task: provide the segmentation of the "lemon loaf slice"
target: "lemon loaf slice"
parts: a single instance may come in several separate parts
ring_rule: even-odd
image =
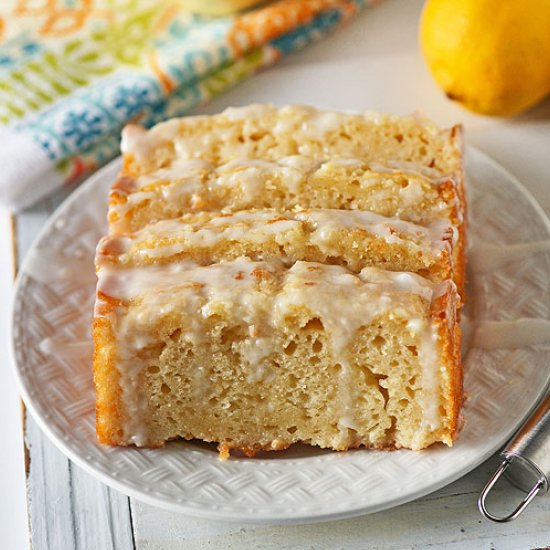
[[[453,178],[416,172],[411,165],[406,169],[394,169],[352,158],[321,160],[295,155],[271,161],[259,159],[236,159],[219,166],[200,160],[174,160],[170,165],[136,177],[123,175],[115,182],[110,196],[109,219],[111,232],[128,232],[135,231],[154,221],[178,217],[188,212],[205,211],[224,211],[231,212],[256,208],[327,208],[351,210],[369,210],[385,216],[397,216],[416,223],[427,223],[444,219],[458,227],[462,221],[462,208]]]
[[[207,212],[186,215],[176,219],[160,221],[132,234],[106,236],[99,245],[97,253],[103,262],[122,265],[127,267],[171,262],[184,259],[203,265],[235,259],[242,255],[254,261],[280,257],[290,264],[300,260],[343,265],[356,272],[367,266],[375,266],[394,271],[407,271],[416,272],[436,281],[452,278],[452,247],[456,238],[456,230],[447,223],[439,221],[425,227],[395,218],[386,218],[370,212],[322,209],[288,212],[265,209],[224,214]]]
[[[112,445],[160,446],[173,437],[217,442],[224,453],[234,448],[252,454],[259,450],[279,450],[298,442],[339,450],[356,447],[421,449],[438,441],[450,445],[456,436],[462,396],[459,331],[455,316],[458,298],[453,282],[434,283],[416,274],[366,268],[355,274],[343,266],[299,261],[290,266],[281,260],[253,261],[245,258],[204,266],[185,261],[126,268],[103,261],[101,255],[98,260],[99,283],[94,322],[95,357],[94,362],[97,397],[97,429],[100,442]]]
[[[416,116],[402,117],[371,112],[356,114],[325,111],[305,106],[289,106],[278,108],[271,105],[253,105],[240,108],[230,108],[217,115],[176,118],[159,124],[147,131],[137,126],[128,126],[124,129],[122,146],[126,175],[136,177],[187,159],[199,159],[218,166],[235,159],[250,158],[273,160],[295,155],[300,155],[320,160],[328,158],[351,158],[372,163],[379,163],[394,169],[410,168],[430,176],[444,177],[451,176],[461,177],[462,138],[460,126],[442,130],[426,119]]]
[[[189,210],[249,209],[255,207],[280,207],[355,208],[371,210],[386,216],[398,215],[410,221],[429,221],[431,207],[439,200],[458,217],[462,217],[465,209],[462,158],[462,131],[460,126],[442,130],[426,119],[414,116],[404,117],[374,113],[352,114],[324,111],[304,106],[275,107],[270,105],[253,105],[248,107],[228,109],[218,115],[186,117],[163,122],[148,130],[130,124],[124,129],[122,143],[124,167],[111,195],[109,220],[116,231],[132,231],[153,220],[179,216]],[[394,178],[399,185],[389,185]]]

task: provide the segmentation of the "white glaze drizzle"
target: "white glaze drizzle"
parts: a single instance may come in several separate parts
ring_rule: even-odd
[[[290,156],[282,157],[277,160],[277,163],[282,166],[295,169],[305,173],[311,173],[315,171],[325,162],[325,163],[330,161],[321,161],[308,156],[300,155],[292,155]],[[356,161],[359,163],[362,161]]]
[[[160,292],[178,288],[178,284],[188,282],[185,273],[197,266],[192,262],[178,262],[172,264],[159,266],[155,265],[129,269],[117,269],[107,265],[100,265],[97,274],[97,290],[113,298],[125,301],[133,300],[153,286]],[[97,312],[98,303],[96,303],[96,316]]]
[[[466,309],[462,311],[460,320],[461,336],[461,355],[464,359],[466,357],[469,350],[470,350],[475,328],[474,324],[465,310],[469,309],[467,304]]]
[[[148,226],[139,232],[134,241],[138,247],[136,251],[140,256],[155,258],[169,256],[179,253],[190,247],[211,247],[223,241],[236,241],[247,239],[257,243],[265,242],[272,236],[284,238],[285,234],[299,227],[299,222],[291,219],[280,219],[272,212],[257,211],[253,213],[244,211],[228,216],[213,218],[204,224],[183,224],[176,219],[162,221],[152,226]],[[153,237],[168,237],[172,234],[184,238],[183,242],[177,242],[164,246],[154,246],[139,248],[142,241]]]
[[[136,185],[138,189],[164,181],[171,182],[175,180],[185,180],[186,184],[200,183],[199,176],[203,173],[212,171],[214,167],[210,162],[201,159],[191,158],[186,158],[180,159],[176,158],[170,164],[155,171],[141,176],[136,181]]]
[[[217,167],[215,172],[224,173],[234,171],[239,169],[254,168],[272,170],[279,167],[279,163],[277,162],[253,158],[240,158],[238,159],[234,159]]]
[[[439,334],[436,326],[424,319],[420,324],[421,344],[418,349],[419,360],[422,366],[422,387],[419,400],[422,408],[422,416],[420,429],[416,432],[411,444],[412,448],[422,447],[422,440],[425,436],[426,432],[430,433],[441,427],[441,420],[439,410],[440,404],[441,370],[446,368],[441,364],[439,350]]]
[[[297,286],[302,287],[305,281],[325,284],[327,291],[333,285],[342,285],[348,289],[363,288],[365,293],[395,294],[401,296],[414,294],[429,302],[440,295],[440,285],[436,285],[423,277],[414,273],[402,272],[392,272],[373,267],[366,267],[360,273],[355,274],[341,266],[298,261],[289,269],[283,260],[253,261],[243,258],[201,267],[190,261],[181,261],[168,264],[144,266],[125,269],[112,266],[108,264],[100,264],[98,268],[98,290],[113,298],[124,301],[132,301],[143,295],[148,296],[152,304],[157,293],[167,292],[171,293],[187,283],[194,282],[206,285],[230,303],[234,292],[240,289],[248,291],[256,285],[257,278],[251,273],[256,270],[262,270],[274,277],[278,275],[284,278],[283,290],[293,289]],[[150,314],[156,314],[154,308]],[[352,309],[357,307],[351,304]]]
[[[457,234],[456,229],[445,220],[437,221],[427,226],[423,226],[402,220],[396,217],[385,217],[373,212],[356,210],[352,211],[325,209],[312,209],[295,214],[294,219],[303,220],[314,224],[316,229],[312,237],[313,242],[322,242],[327,239],[332,231],[344,229],[363,229],[376,236],[383,239],[389,244],[402,242],[403,238],[394,231],[396,230],[404,236],[424,243],[431,248],[437,250],[450,250],[452,245],[456,244]]]
[[[227,107],[221,114],[221,116],[231,120],[253,120],[259,118],[264,118],[272,114],[277,110],[275,106],[271,104],[250,104],[250,105],[238,107]]]
[[[516,320],[506,321],[482,321],[473,323],[474,326],[471,346],[475,348],[486,349],[513,349],[537,345],[543,345],[550,349],[550,320],[531,318],[521,318]]]
[[[463,346],[461,355],[465,356],[472,348],[489,350],[496,349],[515,349],[533,346],[541,346],[550,347],[550,320],[538,318],[521,318],[513,320],[505,320],[501,321],[489,320],[476,321],[471,319],[463,313],[461,317],[462,340]]]
[[[121,149],[122,153],[132,153],[141,156],[138,150],[139,142],[143,140],[147,134],[147,130],[140,126],[132,124],[127,124],[123,129],[121,137]]]
[[[301,139],[321,141],[330,133],[338,130],[349,119],[357,116],[355,115],[319,111],[308,107],[289,107],[278,110],[270,105],[253,105],[248,107],[227,110],[220,116],[232,120],[242,120],[246,129],[247,121],[263,117],[275,117],[274,133],[293,133]],[[234,179],[242,182],[241,189],[246,196],[251,197],[261,192],[262,186],[258,182],[258,170],[274,170],[271,165],[258,162],[233,162],[227,170],[239,170],[239,175],[235,175]],[[199,138],[189,136],[165,137],[174,132],[174,126],[165,126],[165,136],[160,136],[161,132],[156,133],[165,140],[175,139],[175,147],[177,156],[184,158],[199,156],[209,148],[211,139],[207,136]],[[388,172],[408,171],[415,175],[420,175],[438,184],[443,181],[440,171],[418,166],[412,163],[389,164],[386,166],[380,165],[381,173]],[[389,243],[400,239],[384,224],[371,224],[371,232],[379,236],[384,236]],[[378,114],[366,113],[364,117],[376,124],[382,123],[386,120],[395,118]],[[412,186],[402,192],[405,199],[412,202],[419,196],[417,187]],[[327,222],[321,218],[321,227],[316,230],[315,237],[322,240],[327,230]],[[336,164],[351,166],[360,166],[364,164],[354,159],[340,161],[336,160]],[[217,138],[223,142],[226,137],[230,137],[231,131],[222,129],[217,132]],[[300,176],[294,176],[295,188],[302,183]],[[182,124],[193,124],[196,119],[188,117]],[[449,247],[448,235],[442,242],[444,247]],[[435,134],[439,131],[430,126],[429,131]],[[452,239],[456,239],[456,231],[451,229]],[[175,250],[171,244],[167,249],[171,253]],[[182,134],[176,130],[175,134]],[[285,181],[291,179],[286,176]],[[242,173],[248,171],[247,175]]]
[[[161,143],[166,143],[173,140],[177,137],[181,121],[180,119],[172,119],[156,125],[152,129],[147,130],[140,126],[132,124],[128,124],[123,128],[121,138],[121,153],[126,154],[131,153],[139,162],[144,162]]]
[[[389,161],[385,164],[377,162],[368,162],[355,158],[339,158],[317,159],[304,155],[292,155],[270,161],[261,159],[249,158],[237,158],[221,164],[216,167],[209,162],[198,158],[177,157],[167,165],[138,177],[136,181],[137,188],[141,188],[160,181],[181,180],[205,172],[221,175],[248,171],[249,177],[253,176],[259,180],[267,175],[272,174],[283,176],[281,183],[284,184],[284,176],[291,174],[302,179],[319,170],[323,171],[330,170],[334,167],[347,168],[356,168],[362,171],[362,185],[368,184],[370,179],[378,179],[387,174],[416,178],[427,181],[432,185],[437,186],[449,178],[433,177],[433,169],[426,168],[416,163],[402,163]]]
[[[539,253],[550,252],[550,240],[539,241],[508,245],[497,245],[476,239],[473,245],[469,251],[469,265],[474,272],[479,274],[484,273],[493,272],[506,265],[512,262],[520,260]]]
[[[126,127],[123,132],[122,149],[124,153],[131,153],[141,162],[146,162],[156,144],[173,142],[177,158],[199,158],[210,150],[213,142],[217,140],[223,143],[228,143],[235,138],[235,123],[240,122],[244,128],[252,129],[260,118],[271,123],[270,131],[276,136],[285,136],[292,135],[298,142],[311,141],[322,142],[329,134],[337,131],[350,120],[362,119],[375,126],[380,126],[386,122],[391,123],[406,121],[422,125],[425,131],[435,137],[449,132],[449,130],[441,131],[425,120],[421,120],[417,117],[400,117],[370,112],[358,114],[324,111],[311,107],[298,105],[289,106],[278,109],[272,105],[255,104],[246,107],[230,108],[216,116],[221,123],[216,126],[215,138],[208,130],[208,117],[188,117],[167,121],[156,126],[146,134],[133,126]],[[412,168],[430,177],[441,178],[441,171],[427,167],[422,168],[411,164]],[[183,129],[190,128],[202,122],[206,125],[200,135],[191,135]]]
[[[93,263],[89,257],[79,257],[66,255],[56,249],[50,248],[33,248],[29,252],[23,263],[21,270],[28,276],[41,283],[48,285],[61,282],[72,281],[77,281],[81,284],[91,285],[95,283],[96,279],[93,267]]]
[[[155,258],[171,256],[193,247],[211,247],[223,241],[248,241],[261,243],[273,238],[281,245],[291,242],[293,233],[300,231],[302,235],[329,255],[333,253],[335,233],[348,229],[359,229],[390,244],[398,244],[406,242],[420,250],[430,251],[436,255],[445,249],[450,253],[457,236],[456,230],[445,221],[437,221],[425,227],[395,218],[388,218],[368,211],[348,211],[325,209],[312,209],[294,213],[265,210],[255,211],[242,211],[219,217],[205,216],[204,221],[185,223],[185,218],[164,220],[148,226],[129,237],[123,236],[109,236],[102,240],[98,249],[109,247],[119,253],[121,262],[128,261],[124,253],[132,250],[141,258]],[[166,243],[159,243],[159,239],[173,239]]]
[[[347,444],[348,429],[355,426],[354,388],[351,373],[351,357],[349,351],[351,341],[358,328],[369,323],[376,315],[391,310],[417,320],[409,325],[411,332],[419,337],[419,353],[422,365],[422,388],[420,397],[423,413],[421,430],[418,437],[425,436],[425,430],[431,431],[439,427],[439,361],[437,329],[427,317],[419,317],[419,312],[410,310],[406,304],[409,293],[420,296],[429,303],[439,292],[440,285],[434,286],[418,275],[410,273],[396,273],[374,268],[364,268],[357,278],[339,266],[323,266],[322,270],[312,272],[307,267],[323,265],[298,262],[288,271],[298,273],[296,284],[285,286],[286,292],[278,295],[275,304],[275,318],[284,320],[286,315],[304,304],[321,319],[326,331],[330,336],[333,356],[341,365],[339,391],[343,404],[338,425],[340,432],[338,444]],[[305,281],[316,285],[305,286]]]
[[[440,171],[414,162],[388,160],[383,163],[373,162],[369,163],[369,168],[374,172],[381,174],[385,173],[394,174],[407,174],[419,176],[429,180],[430,181],[435,184],[440,184],[450,179],[447,177],[442,177]]]
[[[56,337],[47,337],[39,342],[39,350],[44,354],[48,356],[64,357],[70,359],[91,359],[93,352],[93,345],[90,340],[82,341],[75,341],[64,338]]]
[[[239,259],[205,267],[197,267],[188,263],[123,270],[102,266],[99,270],[98,290],[112,297],[133,302],[126,315],[119,318],[117,328],[122,391],[131,419],[125,428],[137,444],[147,439],[139,420],[144,404],[136,400],[138,368],[133,360],[135,351],[147,345],[151,326],[161,317],[177,312],[190,323],[183,334],[193,342],[199,344],[204,335],[202,320],[221,311],[236,322],[263,327],[284,328],[288,316],[305,307],[312,315],[321,319],[331,339],[331,349],[342,366],[342,384],[347,385],[349,381],[349,342],[359,327],[369,323],[375,316],[391,310],[419,320],[410,326],[411,333],[418,333],[425,365],[422,400],[425,406],[424,429],[437,425],[436,409],[431,406],[438,384],[438,353],[429,351],[438,344],[433,338],[429,318],[429,302],[441,291],[432,283],[416,274],[387,272],[376,268],[366,268],[356,275],[339,266],[300,262],[288,269],[280,262],[255,262]],[[351,405],[342,410],[342,438],[350,423]],[[411,301],[411,295],[419,295],[426,305],[420,311]],[[251,346],[249,359],[252,363],[260,358],[257,347]],[[270,350],[268,341],[261,341],[262,355]]]
[[[185,155],[181,158],[177,158],[161,168],[138,177],[135,181],[135,190],[128,193],[126,201],[113,204],[110,210],[121,218],[131,209],[147,200],[156,200],[160,195],[166,203],[180,204],[185,208],[201,210],[205,200],[219,202],[222,209],[228,192],[239,199],[240,208],[254,206],[257,201],[262,200],[267,187],[271,186],[275,178],[278,185],[296,195],[308,190],[311,181],[317,178],[334,178],[332,171],[344,169],[361,171],[356,176],[362,189],[377,185],[381,179],[387,179],[386,174],[407,178],[408,186],[398,186],[397,192],[404,206],[414,208],[424,197],[424,186],[426,182],[434,188],[443,180],[437,181],[421,175],[416,171],[391,169],[375,163],[371,166],[359,159],[349,158],[333,158],[326,160],[320,160],[301,155],[295,155],[272,161],[249,158],[234,159],[215,168],[211,163]],[[444,201],[440,201],[438,208],[443,211],[450,206]]]

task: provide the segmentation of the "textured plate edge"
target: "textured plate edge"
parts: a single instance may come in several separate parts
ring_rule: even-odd
[[[50,441],[78,466],[97,479],[120,492],[145,503],[173,512],[177,512],[196,518],[234,522],[245,521],[256,524],[305,524],[346,519],[383,511],[415,500],[425,496],[454,482],[473,470],[498,450],[528,418],[550,385],[550,371],[546,383],[531,407],[519,421],[507,431],[500,442],[472,461],[468,461],[452,475],[426,485],[422,489],[381,503],[332,513],[313,515],[309,514],[286,516],[282,514],[264,514],[260,517],[245,515],[241,512],[237,513],[209,511],[155,497],[129,487],[125,484],[100,471],[78,454],[73,452],[51,429],[35,408],[19,369],[15,357],[14,320],[19,299],[21,283],[29,255],[27,254],[19,269],[14,286],[13,308],[9,327],[10,349],[10,357],[16,380],[22,398],[34,419]],[[91,176],[56,209],[35,238],[31,250],[53,228],[55,221],[99,180],[107,173],[114,171],[120,166],[121,158],[116,158]],[[538,202],[517,178],[491,157],[477,148],[469,146],[465,150],[465,165],[467,169],[468,157],[477,157],[497,171],[504,177],[525,197],[532,208],[543,221],[550,237],[550,220]]]

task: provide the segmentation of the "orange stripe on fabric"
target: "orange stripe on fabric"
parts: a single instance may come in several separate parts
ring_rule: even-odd
[[[92,0],[82,0],[82,5],[79,9],[69,8],[62,8],[64,9],[55,8],[48,16],[45,22],[39,31],[39,33],[46,36],[63,37],[81,29],[92,11],[93,4]]]
[[[148,62],[153,73],[157,77],[161,84],[165,92],[169,94],[175,89],[175,85],[169,77],[163,70],[159,65],[156,52],[151,52],[148,56]]]
[[[70,161],[72,170],[65,181],[64,180],[64,185],[69,186],[74,184],[78,182],[85,173],[92,170],[96,168],[95,163],[89,164],[91,165],[86,165],[83,159],[79,157],[75,157]]]
[[[178,13],[182,9],[176,4],[169,4],[159,16],[153,27],[154,31],[158,32],[164,30]]]
[[[341,0],[279,0],[278,2],[236,17],[234,24],[228,35],[228,41],[235,55],[240,55],[247,50],[260,45],[277,37],[301,25],[308,23],[319,13],[330,8],[347,7],[348,3]]]
[[[35,5],[36,3],[31,1],[25,0],[18,0],[15,6],[13,11],[14,15],[45,15],[55,10],[56,0],[47,0],[41,4]]]

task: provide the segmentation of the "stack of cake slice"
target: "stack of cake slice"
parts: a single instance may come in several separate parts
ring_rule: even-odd
[[[341,114],[307,108],[254,105],[207,117],[189,117],[165,122],[148,131],[130,125],[123,134],[124,169],[109,195],[109,234],[100,243],[97,254],[98,287],[94,325],[98,439],[105,444],[158,446],[175,437],[217,442],[224,453],[234,448],[252,454],[259,450],[283,449],[297,441],[339,450],[355,447],[422,449],[437,441],[450,445],[457,434],[462,396],[462,373],[458,319],[464,286],[465,210],[460,128],[442,130],[417,117]]]

